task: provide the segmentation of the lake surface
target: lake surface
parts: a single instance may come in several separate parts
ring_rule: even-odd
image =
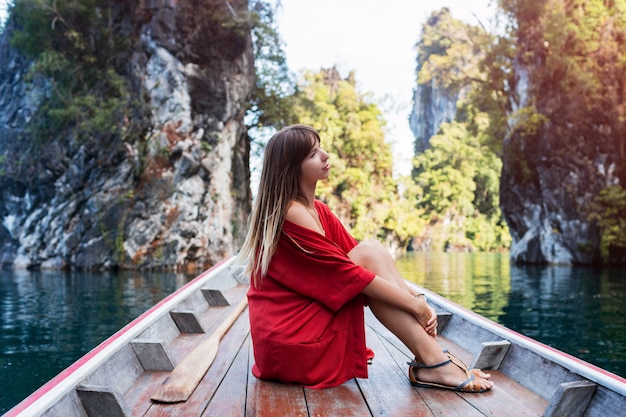
[[[522,267],[510,265],[508,254],[409,253],[396,261],[404,277],[503,325],[609,370],[626,377],[626,269],[605,269],[554,267]],[[0,411],[1,415],[43,384],[125,325],[194,277],[181,274],[140,273],[101,273],[0,271]]]
[[[182,274],[144,273],[99,273],[0,271],[0,388],[0,414],[4,413],[57,374],[125,325],[193,278]]]
[[[626,378],[626,268],[597,268],[554,266],[547,267],[510,265],[508,254],[424,253],[410,253],[397,260],[398,267],[404,277],[504,326],[622,376]]]

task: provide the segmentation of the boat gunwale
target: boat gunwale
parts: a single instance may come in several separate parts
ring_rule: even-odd
[[[589,380],[607,388],[621,395],[626,397],[626,379],[574,356],[538,341],[480,315],[414,283],[407,282],[420,292],[426,293],[428,298],[438,306],[452,314],[463,318],[496,335],[555,363]]]
[[[234,261],[236,257],[230,257],[219,262],[173,292],[78,359],[7,412],[3,417],[24,417],[41,415],[56,403],[61,398],[73,389],[80,385],[83,380],[105,362],[121,348],[132,341],[137,336],[183,300],[200,289],[212,278],[229,267]]]

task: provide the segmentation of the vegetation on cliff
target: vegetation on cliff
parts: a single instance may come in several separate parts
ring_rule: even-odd
[[[92,142],[108,153],[124,140],[137,140],[147,128],[146,119],[141,117],[145,109],[136,89],[131,83],[127,66],[133,40],[129,32],[127,16],[131,14],[131,7],[94,0],[73,1],[15,0],[12,12],[15,27],[10,44],[33,62],[26,81],[43,83],[45,92],[36,110],[23,130],[20,140],[20,151],[13,156],[26,162],[35,155],[45,154],[51,142],[56,141],[63,144]],[[29,184],[37,180],[37,172],[20,169],[29,165],[11,162],[12,179]]]

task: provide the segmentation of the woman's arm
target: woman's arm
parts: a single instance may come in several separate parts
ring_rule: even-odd
[[[378,276],[363,289],[362,294],[394,306],[411,314],[416,317],[421,326],[430,334],[434,336],[436,331],[436,327],[437,317],[434,311],[427,303],[425,297],[417,297],[412,295],[408,292],[394,284]]]

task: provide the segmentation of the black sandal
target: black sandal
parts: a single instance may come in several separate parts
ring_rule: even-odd
[[[480,393],[490,390],[490,388],[484,389],[481,385],[477,383],[475,374],[467,370],[467,367],[453,355],[446,352],[449,358],[448,360],[434,365],[426,365],[415,361],[407,362],[409,366],[409,377],[410,383],[414,386],[426,388],[435,388],[452,390],[457,392]],[[467,379],[457,386],[455,387],[442,384],[420,381],[417,378],[417,373],[421,367],[421,369],[432,369],[448,365],[449,364],[454,364],[466,373]]]

